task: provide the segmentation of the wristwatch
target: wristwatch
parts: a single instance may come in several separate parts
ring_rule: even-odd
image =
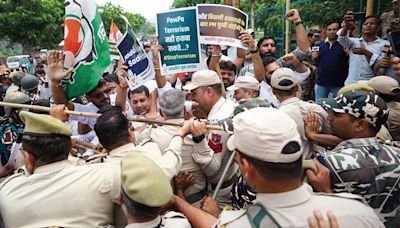
[[[259,49],[257,46],[255,50],[252,50],[248,51],[252,54],[254,54],[258,52],[259,50]]]
[[[293,24],[296,26],[297,26],[304,23],[302,22],[304,21],[298,21]]]

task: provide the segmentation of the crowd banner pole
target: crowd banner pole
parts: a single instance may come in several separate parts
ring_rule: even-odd
[[[33,110],[45,112],[50,112],[50,108],[36,105],[19,104],[13,103],[4,102],[0,102],[0,106],[12,108]],[[172,123],[164,121],[150,119],[135,117],[128,117],[128,120],[132,122],[139,122],[152,124],[163,125],[168,125],[180,127],[184,124]],[[102,114],[96,113],[80,112],[68,110],[65,110],[66,114],[71,115],[88,117],[93,118],[97,118]],[[212,130],[223,130],[223,128],[217,125],[207,125],[207,129]]]
[[[288,54],[289,53],[290,37],[289,30],[290,32],[290,24],[288,20],[285,20],[285,25],[286,23],[285,28],[285,54]],[[286,10],[285,15],[290,9],[290,0],[286,0]]]

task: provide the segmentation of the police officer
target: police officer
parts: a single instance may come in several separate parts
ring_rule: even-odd
[[[128,220],[128,224],[125,228],[134,228],[138,227],[149,228],[171,227],[176,228],[182,228],[191,227],[191,225],[183,215],[179,213],[171,211],[161,216],[160,215],[161,206],[168,204],[171,201],[173,194],[169,179],[162,170],[155,162],[144,155],[139,153],[129,153],[121,159],[121,202]]]
[[[301,174],[302,158],[301,143],[296,124],[288,115],[279,110],[271,108],[255,108],[236,115],[233,120],[234,134],[228,139],[228,146],[230,150],[235,151],[235,161],[238,165],[242,174],[250,185],[255,188],[257,192],[255,204],[250,206],[246,210],[232,211],[223,211],[218,220],[214,217],[193,207],[190,207],[183,201],[175,196],[174,201],[177,208],[184,213],[193,226],[226,227],[307,227],[308,216],[312,215],[315,209],[319,209],[322,214],[326,214],[329,209],[335,214],[340,227],[384,227],[372,209],[359,200],[362,198],[352,195],[326,195],[313,193],[310,186],[302,182]],[[324,168],[319,164],[318,168]]]
[[[399,188],[400,174],[399,168],[400,162],[400,149],[380,143],[376,136],[381,127],[387,121],[389,112],[386,104],[382,98],[375,94],[371,93],[367,93],[360,90],[353,90],[345,93],[335,98],[330,98],[323,101],[322,105],[329,113],[329,119],[332,129],[332,134],[344,140],[332,150],[323,153],[326,165],[331,171],[330,177],[331,183],[331,188],[333,192],[347,192],[362,196],[375,211],[387,227],[399,227],[400,223],[400,209],[398,206],[400,203],[400,186]]]
[[[182,87],[182,88],[191,92],[193,100],[197,102],[201,111],[207,115],[207,118],[210,123],[215,123],[230,116],[233,112],[234,106],[233,102],[224,98],[221,94],[221,81],[217,73],[211,70],[203,70],[195,72],[192,76],[192,82]],[[222,173],[230,157],[226,143],[229,136],[227,132],[213,130],[208,133],[206,137],[209,147],[213,150],[215,159],[217,160],[220,167],[216,173],[210,176],[207,176],[207,185],[208,194],[211,195],[214,191],[219,180],[221,179]],[[227,174],[224,178],[224,181],[216,199],[222,206],[223,203],[230,204],[230,188],[237,178],[236,172],[238,167],[234,164],[229,169]]]
[[[118,203],[118,197],[120,189],[120,167],[113,164],[94,164],[86,166],[74,166],[67,158],[71,148],[71,130],[62,122],[50,116],[22,111],[20,116],[25,125],[22,141],[22,151],[27,173],[14,174],[0,184],[0,210],[6,227],[49,227],[53,226],[64,227],[103,227],[113,224],[113,210],[114,202]]]
[[[299,85],[297,81],[297,78],[294,73],[290,68],[279,68],[272,74],[271,79],[271,84],[272,90],[275,95],[280,102],[280,106],[279,108],[295,120],[302,140],[303,155],[303,159],[309,159],[312,155],[313,143],[306,138],[304,127],[304,119],[309,112],[313,112],[317,113],[319,122],[322,127],[322,131],[325,133],[330,133],[330,128],[329,123],[327,120],[328,115],[326,111],[320,106],[316,104],[300,100],[297,96]]]
[[[36,100],[40,98],[40,92],[38,89],[39,83],[39,79],[36,77],[32,75],[27,75],[21,79],[21,85],[22,91],[24,91],[32,100]]]
[[[207,130],[204,123],[196,122],[191,123],[191,135],[186,136],[183,140],[181,157],[182,155],[182,167],[180,173],[189,172],[195,176],[195,182],[183,190],[184,186],[175,186],[177,191],[182,189],[183,195],[190,203],[199,207],[200,205],[200,201],[205,195],[206,180],[204,174],[209,176],[218,171],[219,165],[214,157],[211,149],[207,146],[207,142],[205,139],[205,134]],[[181,124],[185,122],[183,116],[185,99],[183,94],[180,90],[175,89],[164,92],[158,99],[161,114],[167,122]],[[151,125],[138,135],[137,139],[140,143],[148,139],[158,144],[161,150],[164,150],[168,148],[172,139],[177,131],[177,127],[166,125],[161,126],[155,125]],[[176,184],[183,182],[178,180],[182,176],[180,175],[175,178]]]
[[[20,109],[6,107],[5,110],[6,115],[1,117],[0,118],[0,141],[1,139],[0,149],[1,165],[5,165],[8,161],[10,156],[11,148],[13,144],[22,132],[23,128],[23,124],[19,116]],[[8,95],[4,98],[4,102],[20,104],[31,104],[31,99],[27,95],[21,92],[17,91],[12,93]]]
[[[20,71],[15,71],[17,72],[12,72],[10,75],[12,83],[7,89],[6,94],[6,96],[13,92],[20,91],[21,91],[20,85],[21,87],[21,82],[22,78],[26,75],[25,73]]]

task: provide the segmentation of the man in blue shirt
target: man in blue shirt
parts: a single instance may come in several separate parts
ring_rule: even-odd
[[[35,73],[35,70],[36,64],[32,56],[29,56],[29,62],[27,66],[28,70],[28,73],[32,75],[36,74]]]
[[[336,34],[340,27],[339,22],[333,21],[329,21],[326,25],[326,37],[325,42],[321,41],[319,47],[319,52],[313,53],[313,57],[317,57],[314,55],[318,55],[318,74],[314,88],[315,92],[315,98],[316,102],[319,102],[321,98],[326,98],[331,92],[335,98],[339,90],[343,86],[348,74],[348,55],[345,51],[343,47],[337,40],[337,36]]]

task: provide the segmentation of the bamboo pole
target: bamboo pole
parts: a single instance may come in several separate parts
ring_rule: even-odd
[[[50,108],[36,105],[19,104],[13,103],[4,102],[0,102],[0,106],[8,107],[12,108],[23,109],[35,110],[45,112],[50,112]],[[134,117],[128,117],[128,120],[132,122],[139,122],[151,124],[163,125],[167,125],[181,127],[183,126],[183,123],[171,123],[169,122],[150,119]],[[68,110],[65,110],[66,114],[71,115],[82,116],[92,118],[97,118],[102,114],[96,113],[80,112]],[[216,125],[207,125],[207,129],[212,130],[223,130],[220,126]]]
[[[367,0],[366,12],[366,16],[369,16],[375,14],[373,13],[374,9],[374,0]]]
[[[289,53],[290,37],[289,30],[290,32],[290,24],[288,20],[285,20],[285,54],[288,54]],[[286,0],[286,10],[285,15],[290,9],[290,0]]]

